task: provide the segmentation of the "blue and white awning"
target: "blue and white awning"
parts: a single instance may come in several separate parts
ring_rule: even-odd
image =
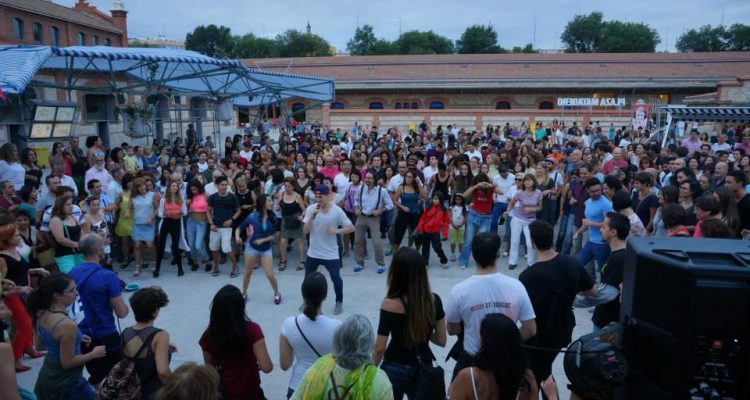
[[[731,122],[750,121],[750,107],[702,107],[680,106],[671,105],[661,108],[662,112],[670,113],[675,120],[698,121],[720,121]]]
[[[29,85],[84,91],[91,93],[112,93],[116,92],[147,93],[165,89],[175,94],[210,96],[223,98],[234,97],[239,105],[257,105],[270,103],[281,98],[301,97],[318,101],[328,101],[334,98],[334,83],[329,79],[288,74],[282,74],[250,69],[237,60],[220,60],[187,50],[160,48],[119,48],[103,46],[62,48],[43,46],[0,46],[0,89],[7,93],[20,93]],[[34,81],[33,77],[40,71],[60,71],[66,74],[65,82]],[[100,79],[97,85],[90,83],[92,75]]]

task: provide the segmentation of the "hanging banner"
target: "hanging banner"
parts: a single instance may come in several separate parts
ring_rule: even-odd
[[[649,111],[650,107],[649,104],[642,103],[638,103],[633,105],[632,118],[632,130],[642,129],[646,129],[648,123],[649,115]]]

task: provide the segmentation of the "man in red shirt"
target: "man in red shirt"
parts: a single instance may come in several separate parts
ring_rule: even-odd
[[[623,158],[623,149],[618,147],[612,151],[612,159],[611,159],[603,164],[602,170],[605,175],[608,175],[616,168],[623,170],[628,167],[628,161]]]

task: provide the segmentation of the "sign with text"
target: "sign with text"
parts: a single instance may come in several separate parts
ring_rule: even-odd
[[[570,107],[620,107],[626,105],[626,98],[604,98],[606,97],[599,98],[594,97],[590,98],[557,98],[557,105],[561,107],[569,106]]]

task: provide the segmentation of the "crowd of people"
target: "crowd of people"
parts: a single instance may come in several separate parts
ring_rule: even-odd
[[[421,389],[420,370],[435,359],[429,345],[445,346],[448,334],[460,337],[451,354],[456,361],[450,398],[491,399],[544,394],[552,399],[557,389],[550,370],[558,350],[570,343],[575,320],[570,306],[581,297],[589,298],[596,330],[619,320],[619,289],[623,274],[625,241],[638,236],[750,239],[750,129],[728,125],[711,137],[694,129],[681,142],[662,147],[645,132],[590,124],[564,129],[556,120],[533,129],[491,125],[480,131],[423,124],[410,132],[356,125],[348,131],[301,123],[274,143],[267,134],[227,137],[222,152],[188,132],[186,140],[105,149],[99,137],[87,137],[84,150],[75,137],[67,144],[55,143],[49,157],[50,172],[45,174],[33,149],[0,146],[0,209],[0,262],[3,286],[0,316],[12,325],[11,351],[16,373],[27,371],[22,356],[46,357],[35,388],[39,399],[88,398],[105,389],[113,368],[124,360],[134,361],[144,398],[182,398],[186,376],[203,376],[207,386],[195,387],[231,399],[263,398],[259,373],[273,370],[261,327],[247,317],[248,287],[254,269],[263,268],[275,305],[283,303],[276,275],[287,269],[287,256],[297,248],[305,303],[302,313],[283,322],[279,347],[281,368],[294,367],[287,397],[305,399],[344,388],[351,398],[413,398]],[[241,285],[225,285],[213,299],[208,327],[199,341],[208,369],[193,364],[171,373],[168,359],[175,349],[166,330],[153,327],[160,310],[169,303],[167,293],[154,287],[137,290],[125,305],[119,274],[160,276],[167,252],[178,276],[201,269],[218,277],[229,261],[229,278],[243,277]],[[372,250],[377,274],[387,273],[387,290],[376,331],[365,317],[352,315],[343,322],[322,315],[328,281],[317,269],[325,267],[334,287],[333,315],[343,313],[344,283],[340,273],[346,259],[356,273],[364,270]],[[441,267],[466,269],[474,259],[475,274],[456,285],[444,301],[429,289],[430,253],[434,251]],[[499,260],[505,258],[512,271],[525,259],[525,267],[518,280],[498,271]],[[119,333],[114,322],[132,312],[137,323]],[[81,322],[68,313],[78,296],[85,312]],[[0,398],[18,398],[5,386]],[[34,348],[35,333],[46,352]]]

